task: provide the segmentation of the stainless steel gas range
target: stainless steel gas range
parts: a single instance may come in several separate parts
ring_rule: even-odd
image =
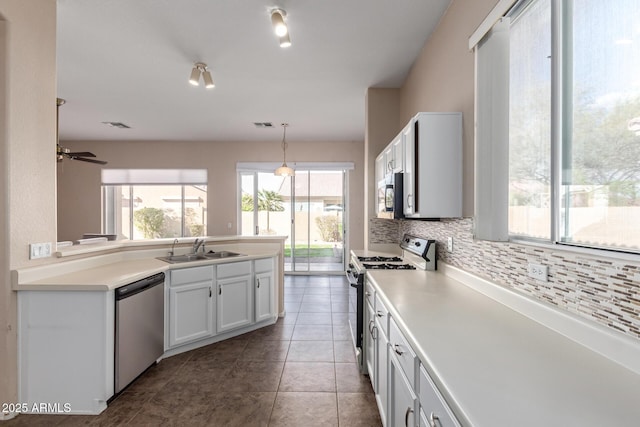
[[[346,273],[350,286],[349,300],[351,307],[349,321],[352,339],[356,352],[357,362],[362,373],[366,373],[366,367],[363,361],[363,356],[365,352],[365,340],[363,340],[364,316],[364,298],[366,275],[366,270],[398,270],[402,271],[419,269],[426,270],[436,270],[437,266],[436,253],[436,241],[405,234],[400,244],[402,256],[377,252],[352,250],[348,269]]]

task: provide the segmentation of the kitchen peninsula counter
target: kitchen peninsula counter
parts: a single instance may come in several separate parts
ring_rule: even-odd
[[[191,261],[171,264],[155,258],[166,256],[171,247],[173,240],[168,238],[163,241],[143,241],[109,242],[97,245],[80,245],[64,249],[67,254],[56,262],[39,266],[24,268],[12,271],[12,286],[14,291],[108,291],[151,275],[173,269],[234,262],[282,255],[283,243],[287,236],[270,236],[264,239],[257,236],[228,236],[219,238],[206,237],[206,250],[230,250],[241,253],[246,256]],[[176,247],[176,254],[188,253],[190,242],[182,238],[180,243]],[[76,257],[68,256],[72,250]]]
[[[534,426],[541,425],[568,426],[637,425],[640,418],[640,372],[637,366],[625,367],[544,325],[545,319],[532,319],[442,272],[410,271],[399,272],[378,270],[367,272],[367,281],[373,285],[461,424],[472,426]],[[620,341],[630,360],[639,360],[640,342],[620,336]],[[584,329],[596,328],[585,320]],[[445,270],[455,270],[443,264]],[[579,319],[567,320],[580,323]]]

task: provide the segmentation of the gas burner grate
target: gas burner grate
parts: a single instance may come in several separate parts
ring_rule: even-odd
[[[402,262],[402,259],[398,257],[376,256],[367,257],[363,256],[359,256],[358,259],[359,261],[368,262]]]
[[[371,264],[363,263],[363,267],[368,270],[415,270],[416,268],[415,266],[408,264],[388,264],[384,263],[378,264]]]

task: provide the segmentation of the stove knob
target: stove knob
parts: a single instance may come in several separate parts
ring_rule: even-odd
[[[408,238],[406,238],[405,241],[407,243],[411,240]]]
[[[415,242],[415,246],[417,247],[421,246],[421,243],[419,242]]]

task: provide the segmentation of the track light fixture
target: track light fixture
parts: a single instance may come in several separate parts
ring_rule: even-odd
[[[286,12],[282,9],[274,9],[271,13],[271,19],[275,34],[278,36],[280,45],[283,48],[291,46],[291,41],[289,32],[287,24],[285,22]]]
[[[200,76],[202,75],[205,86],[205,88],[209,89],[215,87],[211,74],[206,64],[201,62],[195,63],[193,68],[189,79],[189,83],[195,86],[199,85]]]
[[[282,123],[281,125],[283,128],[283,137],[281,145],[283,152],[283,162],[282,166],[277,168],[274,173],[277,176],[282,176],[286,177],[295,175],[295,170],[287,166],[286,161],[286,149],[288,145],[286,142],[286,128],[290,125],[287,123]]]

